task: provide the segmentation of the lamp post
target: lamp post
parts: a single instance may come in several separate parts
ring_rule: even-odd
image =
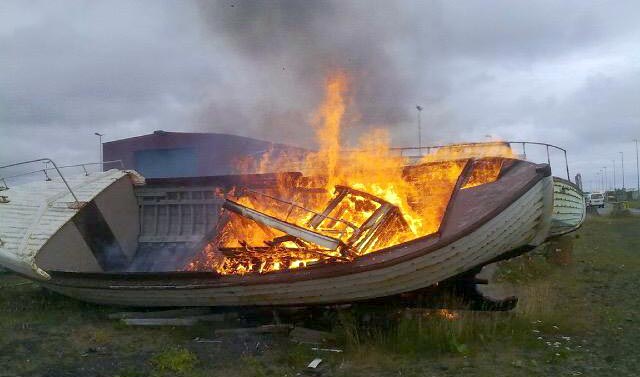
[[[423,109],[424,108],[419,105],[416,105],[417,112],[418,128],[418,141],[419,151],[419,155],[422,156],[422,152],[421,133],[421,112]]]
[[[606,194],[609,185],[607,173],[607,167],[605,166],[603,167],[604,173],[604,191]]]
[[[622,178],[622,187],[623,193],[625,190],[625,183],[624,166],[624,154],[623,152],[619,152],[619,153],[621,156],[621,160]]]
[[[634,139],[636,148],[636,158],[637,178],[637,185],[638,195],[638,199],[640,199],[640,167],[638,149],[638,139]]]
[[[616,164],[615,159],[612,160],[613,172],[613,191],[617,190],[616,189]]]
[[[102,142],[102,136],[104,136],[105,135],[97,132],[94,132],[94,136],[95,135],[99,137],[99,145],[100,171],[104,171],[103,159]]]

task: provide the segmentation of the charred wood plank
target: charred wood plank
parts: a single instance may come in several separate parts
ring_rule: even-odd
[[[267,226],[278,230],[319,246],[331,250],[336,250],[340,247],[344,246],[344,243],[338,239],[326,236],[301,227],[275,218],[227,199],[223,205],[223,208],[236,213],[244,217]]]

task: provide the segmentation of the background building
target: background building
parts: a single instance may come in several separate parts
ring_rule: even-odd
[[[258,163],[266,153],[275,156],[286,154],[301,160],[306,153],[305,149],[290,146],[251,138],[226,134],[210,133],[191,133],[156,131],[152,134],[112,141],[103,144],[103,157],[104,161],[122,160],[126,169],[134,169],[147,178],[204,176],[223,175],[258,172]],[[106,169],[114,166],[106,165]]]

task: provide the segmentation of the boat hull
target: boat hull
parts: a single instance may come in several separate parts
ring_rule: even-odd
[[[572,232],[578,229],[583,223],[586,217],[586,205],[583,193],[577,186],[570,182],[561,178],[553,177],[554,193],[553,214],[551,222],[550,237],[558,236]]]
[[[549,228],[550,199],[552,195],[553,182],[551,177],[544,177],[499,213],[466,235],[452,240],[432,238],[416,244],[418,256],[394,262],[383,263],[377,268],[368,269],[332,276],[305,279],[298,276],[289,280],[281,278],[259,283],[239,280],[235,283],[226,282],[214,273],[148,274],[113,275],[97,274],[76,275],[67,273],[53,274],[53,280],[44,283],[45,287],[62,294],[93,303],[118,305],[159,307],[166,306],[220,306],[305,305],[350,302],[394,295],[423,288],[490,262],[509,252],[527,245],[534,246],[546,238]]]
[[[268,187],[275,176],[201,177],[141,183],[128,174],[115,172],[78,179],[77,186],[85,203],[81,208],[69,208],[65,198],[56,194],[43,205],[40,217],[26,216],[35,225],[20,232],[20,237],[30,237],[43,218],[64,208],[64,217],[57,218],[56,227],[49,226],[39,238],[42,242],[27,255],[18,254],[11,248],[0,251],[20,261],[27,268],[15,271],[40,282],[47,289],[85,301],[102,304],[149,307],[188,306],[243,306],[310,305],[351,302],[391,296],[424,288],[512,255],[514,251],[532,248],[542,243],[550,234],[554,195],[554,183],[549,166],[509,159],[503,162],[498,180],[469,188],[464,186],[475,165],[475,161],[466,160],[452,190],[439,227],[435,233],[360,256],[349,262],[317,264],[303,268],[239,275],[221,275],[215,272],[180,272],[185,264],[180,261],[168,264],[168,269],[145,268],[147,259],[159,259],[154,250],[170,249],[167,245],[179,245],[177,255],[202,251],[202,242],[209,242],[217,220],[211,210],[219,204],[213,194],[215,189],[249,183]],[[134,260],[142,254],[144,263],[129,263],[127,267],[111,265],[107,254],[112,248],[107,239],[116,240],[123,255],[128,249],[122,247],[136,238],[138,247]],[[70,268],[76,260],[61,260],[56,264],[46,258],[49,248],[52,255],[68,255],[73,252],[81,252],[96,259],[95,268]],[[15,192],[11,194],[16,203],[27,203],[30,192]],[[75,243],[63,227],[71,227],[83,236]],[[62,237],[66,243],[51,244],[55,237]],[[425,190],[422,200],[429,200],[429,191]],[[151,250],[148,254],[140,252],[142,248]],[[96,224],[102,230],[94,234]],[[126,213],[139,210],[138,215]],[[36,267],[42,274],[34,273]],[[128,229],[134,233],[122,233]]]

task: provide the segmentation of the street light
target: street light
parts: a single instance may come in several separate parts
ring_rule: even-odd
[[[95,135],[99,137],[99,151],[100,163],[101,171],[104,171],[103,159],[102,142],[102,136],[104,136],[105,135],[97,132],[94,132],[94,136]]]
[[[636,158],[637,178],[637,187],[638,193],[637,191],[638,196],[638,199],[640,199],[640,167],[638,149],[638,139],[634,139],[636,148]]]
[[[615,192],[616,188],[616,166],[615,159],[612,160],[613,172],[613,189]]]
[[[423,109],[424,108],[419,105],[416,105],[416,108],[418,112],[417,114],[418,126],[418,140],[419,150],[419,154],[422,155],[422,151],[421,134],[421,112]]]
[[[606,193],[607,190],[609,185],[607,173],[607,167],[605,166],[603,167],[604,173],[604,192]]]
[[[623,152],[619,152],[621,156],[621,160],[622,176],[622,187],[623,193],[625,190],[625,184],[624,167],[624,156]]]

